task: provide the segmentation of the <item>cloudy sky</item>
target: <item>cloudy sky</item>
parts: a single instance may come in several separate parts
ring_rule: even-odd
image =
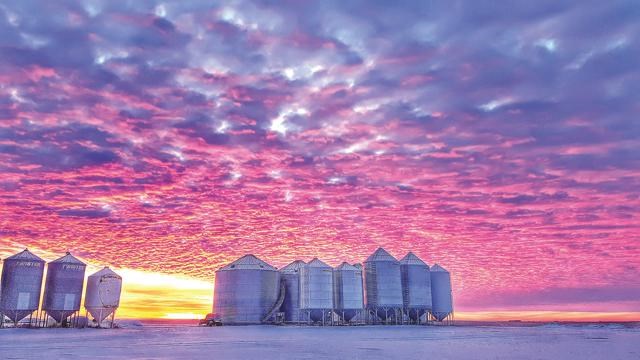
[[[185,312],[210,309],[214,269],[248,252],[279,266],[317,256],[334,266],[345,260],[358,263],[381,245],[400,258],[410,249],[430,264],[438,263],[452,272],[456,312],[521,311],[640,312],[640,95],[640,4],[635,1],[424,1],[232,1],[213,5],[211,1],[17,1],[0,3],[0,251],[3,257],[26,246],[49,260],[69,249],[95,267],[105,264],[137,274],[136,280],[171,278],[177,286],[201,292],[198,301],[152,289],[126,292],[122,303],[130,316],[139,315],[146,297],[175,297]]]

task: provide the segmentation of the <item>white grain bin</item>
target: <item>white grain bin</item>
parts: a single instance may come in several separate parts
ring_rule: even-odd
[[[88,277],[85,295],[85,308],[91,315],[99,326],[103,320],[115,313],[119,305],[122,286],[122,278],[108,267],[106,267],[101,270],[93,274]]]
[[[432,304],[432,315],[437,321],[441,321],[448,317],[453,311],[452,294],[450,273],[442,267],[437,264],[430,268],[431,282]]]
[[[86,265],[82,262],[67,252],[65,256],[53,261],[48,264],[43,303],[42,309],[50,316],[59,323],[63,323],[71,315],[80,310],[81,300],[83,290]]]
[[[366,308],[373,314],[377,315],[381,320],[388,321],[393,318],[398,322],[398,318],[399,314],[402,310],[403,304],[400,264],[395,258],[382,248],[378,248],[372,255],[368,257],[364,263],[364,275]]]
[[[331,316],[333,305],[333,274],[330,266],[316,258],[315,258],[300,269],[300,308],[305,315],[306,313],[306,319],[317,322],[324,321]]]
[[[0,316],[3,314],[16,324],[21,320],[30,315],[37,310],[39,306],[43,275],[45,261],[32,253],[25,249],[25,250],[4,260],[4,264],[2,270],[0,292]]]
[[[334,305],[336,314],[342,318],[345,322],[349,322],[352,318],[362,311],[364,307],[364,300],[362,274],[362,269],[344,262],[340,266],[336,267],[333,272],[334,280]]]
[[[301,320],[300,307],[299,285],[300,279],[300,270],[305,264],[305,262],[301,260],[296,260],[279,270],[282,281],[285,283],[285,294],[283,303],[281,307],[281,311],[284,312],[284,321],[289,323],[294,322],[298,322]]]
[[[431,289],[431,279],[429,266],[413,253],[409,252],[405,257],[400,260],[401,278],[402,282],[404,311],[413,321],[417,321],[432,308]]]
[[[272,312],[277,304],[280,291],[280,275],[276,268],[259,259],[253,255],[246,255],[216,271],[213,310],[215,318],[223,324],[257,324],[262,323],[265,317]]]

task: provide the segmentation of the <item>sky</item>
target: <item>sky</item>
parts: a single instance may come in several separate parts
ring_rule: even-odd
[[[635,1],[228,1],[17,1],[0,3],[0,254],[3,258],[26,247],[49,261],[69,250],[96,270],[107,263],[124,276],[125,289],[119,314],[125,317],[195,317],[210,312],[215,269],[249,252],[279,268],[296,259],[320,258],[331,265],[360,262],[381,245],[399,259],[411,250],[429,264],[439,263],[451,272],[457,318],[640,319],[640,69],[640,4]]]

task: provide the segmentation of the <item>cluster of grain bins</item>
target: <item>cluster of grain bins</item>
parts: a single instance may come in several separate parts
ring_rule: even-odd
[[[213,324],[226,324],[230,325],[276,323],[337,325],[346,324],[427,324],[433,321],[439,322],[451,320],[453,313],[450,274],[437,264],[431,268],[411,251],[399,261],[381,247],[364,261],[363,265],[345,263],[333,268],[315,257],[307,263],[298,259],[279,270],[252,255],[246,255],[216,271],[213,313]]]
[[[42,288],[45,266],[44,260],[25,249],[25,250],[4,260],[0,284],[0,326],[4,326],[6,318],[14,327],[20,324],[31,326],[79,326],[81,317],[79,316],[84,285],[86,265],[68,252],[60,258],[48,263],[43,293]],[[88,277],[85,295],[85,308],[92,317],[96,326],[102,326],[103,322],[110,316],[109,326],[113,326],[115,312],[119,305],[122,283],[122,278],[106,266],[105,268]],[[42,306],[40,307],[41,293],[42,295]]]

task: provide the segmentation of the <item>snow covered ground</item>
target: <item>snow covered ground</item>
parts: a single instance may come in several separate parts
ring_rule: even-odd
[[[531,327],[479,326],[431,327],[415,326],[311,327],[268,326],[220,327],[209,328],[181,325],[155,325],[117,329],[0,329],[0,359],[120,359],[124,358],[147,359],[390,359],[640,359],[640,329],[616,325],[601,326],[587,325],[582,326],[548,325]]]

